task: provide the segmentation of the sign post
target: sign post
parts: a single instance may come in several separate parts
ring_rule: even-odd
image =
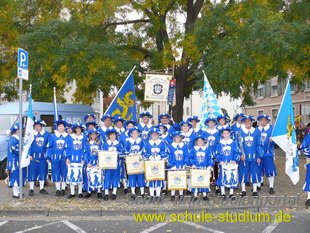
[[[20,48],[18,50],[17,72],[19,80],[19,178],[20,200],[24,199],[23,198],[23,189],[22,191],[23,183],[23,177],[21,164],[22,154],[22,144],[23,146],[22,139],[22,90],[22,86],[23,80],[28,80],[28,52]]]

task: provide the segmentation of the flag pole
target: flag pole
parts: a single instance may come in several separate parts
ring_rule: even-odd
[[[118,95],[119,91],[122,89],[126,82],[129,78],[131,74],[132,74],[136,67],[135,65],[132,70],[130,72],[126,79],[123,83],[121,87],[119,89],[117,93],[111,102],[112,103],[113,103],[115,99]],[[111,103],[108,108],[105,112],[104,115],[107,113],[111,106]]]

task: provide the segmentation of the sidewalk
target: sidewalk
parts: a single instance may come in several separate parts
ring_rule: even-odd
[[[28,195],[29,191],[29,184],[22,189],[25,195],[23,201],[12,198],[12,189],[8,187],[1,181],[0,188],[1,192],[0,207],[0,216],[25,216],[29,215],[36,216],[99,216],[132,215],[135,213],[142,213],[183,212],[187,210],[200,212],[204,210],[216,212],[219,211],[245,211],[243,210],[258,211],[299,210],[305,209],[304,204],[306,200],[305,192],[302,189],[305,177],[305,171],[304,166],[305,160],[304,156],[300,156],[300,182],[294,187],[289,178],[284,171],[284,153],[277,149],[276,156],[276,163],[278,175],[275,179],[275,195],[269,195],[268,180],[264,178],[264,185],[259,193],[260,197],[259,199],[260,203],[255,202],[251,204],[251,199],[238,198],[238,193],[241,192],[240,188],[234,192],[237,197],[237,201],[233,203],[222,203],[220,199],[214,194],[214,190],[209,194],[210,202],[208,203],[201,199],[200,203],[192,203],[190,197],[185,197],[184,203],[177,203],[173,204],[170,200],[170,195],[164,196],[160,204],[150,204],[147,199],[138,198],[136,203],[132,203],[130,196],[125,195],[122,188],[118,190],[117,200],[106,201],[97,198],[97,194],[93,193],[91,198],[87,199],[80,199],[76,197],[72,199],[68,200],[69,190],[67,190],[65,196],[55,197],[55,186],[51,181],[45,189],[50,193],[47,195],[39,194],[39,188],[35,186],[35,195],[31,197]],[[247,194],[251,195],[251,187],[247,187]],[[283,200],[286,195],[286,201]]]

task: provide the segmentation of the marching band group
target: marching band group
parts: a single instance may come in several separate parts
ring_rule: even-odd
[[[277,174],[274,162],[274,149],[275,145],[271,137],[273,126],[269,124],[271,118],[266,115],[258,116],[259,126],[255,129],[252,124],[257,120],[252,116],[239,113],[234,117],[235,124],[229,126],[230,118],[222,114],[216,118],[209,118],[200,123],[206,125],[206,130],[202,130],[199,126],[200,119],[195,116],[176,124],[169,114],[161,114],[158,118],[159,124],[155,126],[152,123],[152,115],[148,112],[141,112],[140,117],[140,124],[120,118],[115,118],[108,114],[101,117],[103,124],[99,128],[94,114],[89,114],[84,117],[85,124],[77,124],[71,125],[62,119],[55,122],[56,129],[52,135],[44,129],[46,125],[42,120],[34,120],[34,140],[29,150],[30,164],[27,168],[22,168],[23,186],[27,179],[30,187],[29,196],[34,196],[34,184],[38,180],[41,194],[49,194],[44,188],[45,182],[48,178],[48,165],[51,165],[51,179],[56,185],[56,196],[65,196],[67,184],[70,188],[68,199],[75,197],[75,190],[77,185],[79,198],[90,198],[93,192],[97,192],[97,197],[105,200],[116,199],[117,190],[122,185],[126,194],[130,192],[133,200],[136,196],[136,189],[140,188],[140,195],[145,196],[145,187],[148,187],[151,200],[160,198],[161,193],[167,194],[167,180],[157,180],[145,181],[145,173],[131,174],[126,174],[125,157],[139,156],[141,160],[156,161],[165,161],[166,170],[203,169],[212,172],[217,194],[226,200],[225,187],[229,189],[229,198],[235,199],[234,191],[240,182],[241,190],[241,197],[246,196],[246,185],[252,182],[253,190],[252,196],[257,197],[263,183],[263,177],[267,176],[269,183],[269,193],[274,195],[274,179]],[[19,125],[15,124],[10,128],[11,136],[9,142],[7,162],[7,167],[10,172],[9,184],[13,189],[13,198],[19,198]],[[100,151],[116,151],[118,156],[116,169],[102,169],[98,167]],[[310,134],[304,140],[301,147],[302,151],[307,157],[307,168],[306,181],[304,188],[308,195],[306,205],[310,206]],[[179,190],[179,196],[192,193],[195,198],[202,192],[203,200],[208,200],[207,194],[211,188],[193,188],[187,181],[187,190]],[[223,170],[228,163],[237,167],[234,176],[229,176],[232,181],[228,186],[226,174]],[[176,190],[171,190],[171,201],[175,200]],[[87,193],[82,195],[83,190]]]

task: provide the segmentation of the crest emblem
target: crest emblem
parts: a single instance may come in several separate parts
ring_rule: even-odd
[[[251,136],[246,136],[245,138],[245,142],[248,147],[251,147],[253,143],[253,139],[255,139]]]
[[[181,178],[179,177],[175,177],[174,180],[175,185],[176,184],[180,184],[181,182]]]
[[[205,152],[197,152],[196,155],[197,153],[197,158],[199,163],[202,163],[204,161],[205,157]]]
[[[160,171],[159,170],[158,166],[155,166],[151,168],[151,172],[154,174],[156,174]]]
[[[42,147],[44,143],[44,138],[42,137],[37,137],[36,140],[36,144],[38,147]]]
[[[209,145],[212,146],[214,145],[215,141],[215,137],[213,136],[209,136],[208,139]]]
[[[261,139],[263,142],[266,141],[267,137],[267,133],[261,133]]]
[[[56,140],[56,146],[58,150],[64,149],[64,147],[65,141],[61,139],[60,140]]]
[[[174,152],[175,156],[176,156],[176,160],[179,161],[181,161],[183,158],[183,151],[182,150],[178,150]]]
[[[105,162],[108,163],[110,163],[112,159],[110,158],[112,157],[108,156],[105,158]]]
[[[135,162],[132,164],[135,169],[139,168],[140,167],[140,163],[139,162]]]
[[[198,176],[197,179],[198,182],[203,182],[204,181],[204,177],[202,176]]]
[[[163,85],[161,84],[155,84],[153,87],[153,92],[156,94],[161,94],[163,90]]]
[[[82,148],[82,142],[77,140],[73,142],[73,146],[75,150],[81,150]]]
[[[224,146],[222,149],[222,154],[226,155],[224,156],[229,156],[231,152],[231,147],[229,146]]]

